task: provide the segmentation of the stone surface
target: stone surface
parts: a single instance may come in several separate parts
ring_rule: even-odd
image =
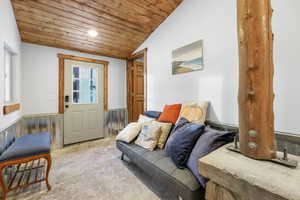
[[[227,150],[225,146],[199,160],[199,170],[202,175],[209,178],[214,183],[225,188],[235,195],[240,197],[236,199],[249,200],[300,200],[300,168],[299,166],[295,169],[288,168],[284,166],[278,165],[268,161],[262,161],[254,160],[237,153]],[[289,158],[300,161],[300,158],[295,156],[289,155]]]

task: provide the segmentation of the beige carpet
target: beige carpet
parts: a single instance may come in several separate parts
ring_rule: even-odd
[[[50,182],[52,189],[48,193],[44,182],[18,192],[18,194],[11,193],[8,199],[25,200],[33,199],[44,200],[156,200],[160,199],[135,176],[124,162],[119,159],[120,153],[116,148],[114,139],[104,139],[102,140],[94,141],[75,145],[67,147],[62,150],[58,150],[52,153],[53,162],[52,169],[50,173]]]

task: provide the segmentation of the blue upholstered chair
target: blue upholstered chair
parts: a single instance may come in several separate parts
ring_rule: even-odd
[[[48,190],[51,190],[51,187],[49,183],[48,178],[51,166],[51,156],[50,152],[51,146],[51,133],[39,133],[35,134],[29,134],[18,138],[4,151],[0,157],[0,185],[2,188],[3,195],[3,199],[5,199],[8,192],[34,184],[44,181],[46,182]],[[16,165],[16,171],[14,175],[8,181],[4,182],[3,172],[5,168],[12,165]],[[37,176],[38,169],[45,166],[40,165],[40,159],[44,159],[47,161],[46,176],[41,178]],[[22,183],[22,179],[26,171],[31,171],[36,170],[35,180],[30,182],[30,174],[24,184]],[[21,165],[25,163],[25,166],[27,166],[29,162],[37,160],[38,164],[34,168],[33,163],[28,169],[26,168],[21,170]],[[21,173],[17,186],[12,186],[17,176],[17,173]]]

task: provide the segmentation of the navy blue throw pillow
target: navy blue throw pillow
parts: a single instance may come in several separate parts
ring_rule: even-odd
[[[198,161],[201,158],[220,147],[228,143],[233,142],[234,138],[237,133],[236,131],[226,131],[214,129],[208,126],[207,126],[204,131],[204,132],[198,140],[193,149],[187,162],[187,166],[191,171],[197,179],[201,185],[205,188],[208,179],[207,179],[199,174]]]
[[[181,117],[183,118],[180,118],[178,122],[176,123],[174,127],[172,127],[171,134],[170,132],[169,137],[165,146],[166,153],[169,157],[171,154],[171,148],[170,150],[171,144],[172,144],[174,139],[173,137],[173,133],[177,130],[183,127],[187,124],[189,124],[189,121],[185,118]]]
[[[205,125],[200,124],[188,123],[183,126],[183,127],[176,129],[172,136],[172,140],[168,148],[169,148],[170,156],[172,160],[177,167],[181,169],[184,169],[187,161],[194,146],[198,139],[202,134],[204,130],[205,126]]]
[[[145,111],[144,114],[146,116],[152,118],[158,119],[160,117],[161,113],[162,112],[156,111]]]

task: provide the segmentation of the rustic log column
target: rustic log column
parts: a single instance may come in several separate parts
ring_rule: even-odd
[[[239,47],[240,62],[239,89],[239,116],[240,138],[240,150],[245,155],[257,159],[272,159],[276,157],[276,149],[274,133],[274,122],[273,101],[274,97],[273,90],[273,73],[274,69],[273,62],[273,37],[271,24],[272,12],[271,4],[270,0],[238,0],[238,25]]]

